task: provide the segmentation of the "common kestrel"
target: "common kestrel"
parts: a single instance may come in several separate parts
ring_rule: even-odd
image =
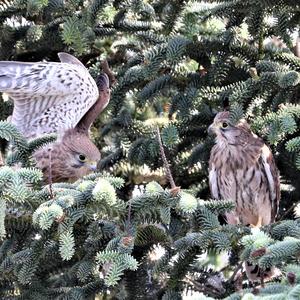
[[[99,76],[96,83],[82,63],[72,55],[65,53],[58,53],[61,63],[53,62],[41,62],[35,63],[8,61],[0,61],[0,91],[6,93],[15,102],[11,121],[26,138],[30,139],[51,133],[58,133],[58,141],[36,151],[33,155],[39,168],[43,171],[45,180],[47,182],[73,181],[96,169],[97,163],[100,159],[100,152],[90,139],[88,134],[89,128],[97,116],[107,105],[110,97],[109,80],[106,74]]]
[[[217,114],[212,125],[209,128],[209,132],[216,134],[215,144],[211,151],[209,166],[209,181],[212,197],[216,199],[227,199],[235,202],[235,210],[226,214],[228,224],[239,224],[259,226],[269,224],[274,222],[277,212],[280,198],[280,188],[279,173],[272,154],[268,147],[261,138],[254,134],[245,120],[240,120],[237,124],[233,125],[230,121],[230,116],[228,110]],[[255,267],[256,271],[260,271]]]

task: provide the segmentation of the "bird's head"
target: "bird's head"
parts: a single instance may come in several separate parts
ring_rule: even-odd
[[[211,135],[216,135],[216,142],[228,145],[236,145],[241,143],[244,139],[245,134],[247,135],[251,133],[250,128],[248,124],[244,119],[240,120],[237,124],[233,124],[230,119],[230,115],[229,111],[224,111],[218,113],[215,117],[213,123],[209,127],[207,132]]]
[[[68,153],[68,165],[73,169],[76,174],[77,175],[73,177],[80,177],[85,175],[93,171],[96,171],[98,162],[99,162],[101,157],[100,153],[98,149],[86,134],[73,129],[66,131],[62,139],[63,148],[64,147]]]

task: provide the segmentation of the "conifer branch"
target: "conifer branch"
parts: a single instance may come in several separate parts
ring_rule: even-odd
[[[107,174],[93,173],[73,183],[51,183],[51,175],[43,180],[42,171],[32,167],[32,156],[37,149],[54,141],[49,137],[40,137],[36,140],[26,141],[9,123],[0,121],[0,136],[13,144],[12,151],[2,152],[6,166],[0,167],[0,300],[16,294],[23,299],[69,298],[93,299],[98,295],[126,295],[127,299],[161,298],[165,300],[180,299],[186,291],[202,291],[205,299],[238,299],[242,298],[269,299],[300,299],[300,268],[297,258],[300,250],[300,210],[299,199],[300,141],[299,134],[300,52],[299,37],[293,50],[291,32],[298,30],[299,13],[295,6],[298,0],[266,1],[226,1],[211,0],[212,7],[199,1],[172,0],[126,1],[90,0],[83,8],[82,1],[49,1],[33,0],[26,6],[23,1],[0,0],[1,46],[1,61],[12,60],[33,62],[57,60],[57,50],[73,53],[96,76],[99,72],[99,52],[108,54],[110,64],[117,73],[117,79],[105,60],[100,63],[101,72],[106,72],[113,87],[106,122],[100,135],[95,129],[95,145],[104,152],[100,163]],[[234,202],[227,200],[209,200],[207,165],[212,144],[206,131],[216,112],[222,110],[222,106],[230,111],[234,122],[243,115],[249,120],[255,133],[266,140],[276,155],[283,181],[277,223],[266,225],[258,233],[241,224],[223,224],[218,217],[234,210]],[[244,288],[250,284],[241,270],[242,262],[248,262],[265,270],[281,269],[280,282],[253,282],[253,289]],[[217,256],[225,251],[230,253],[228,265],[220,269],[214,263],[220,259],[209,260],[216,271],[211,271],[198,257],[204,253]],[[160,131],[149,124],[168,111],[174,121]],[[0,100],[0,119],[5,120],[12,111],[12,101],[4,101]],[[166,253],[159,259],[150,253],[153,246],[160,244]],[[142,194],[131,197],[134,186],[150,181]],[[225,24],[211,27],[216,16],[218,20],[225,20]],[[25,25],[14,26],[21,16]],[[169,191],[164,190],[165,179],[168,179]],[[180,185],[186,189],[177,197]],[[152,276],[153,272],[159,276],[159,284]],[[122,188],[125,180],[113,176],[126,177],[126,188]],[[49,180],[47,188],[42,185]],[[297,219],[292,217],[293,209]]]

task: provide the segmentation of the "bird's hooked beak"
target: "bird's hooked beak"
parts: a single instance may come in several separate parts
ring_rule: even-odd
[[[97,162],[95,161],[89,161],[88,164],[88,168],[92,171],[96,171],[97,169]]]
[[[216,128],[214,124],[215,123],[211,124],[208,128],[207,132],[209,133],[207,134],[211,136],[216,135]]]

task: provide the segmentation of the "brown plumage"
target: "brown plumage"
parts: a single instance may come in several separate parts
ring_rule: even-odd
[[[42,148],[34,153],[34,158],[38,168],[40,168],[44,174],[45,182],[61,182],[65,181],[72,182],[89,173],[96,170],[98,161],[99,161],[101,156],[99,151],[86,134],[79,132],[75,129],[70,129],[56,142],[51,145]],[[85,159],[81,158],[85,157]]]
[[[45,182],[73,181],[95,170],[100,159],[100,153],[89,137],[89,128],[96,118],[109,102],[110,97],[109,80],[106,74],[100,75],[96,83],[81,62],[71,55],[64,53],[58,53],[62,63],[50,62],[31,63],[15,62],[0,62],[0,91],[7,93],[14,102],[14,110],[10,121],[29,139],[41,136],[48,133],[58,133],[57,141],[36,151],[33,155],[37,165],[44,173]]]
[[[241,120],[235,125],[231,124],[230,119],[229,112],[225,111],[217,114],[212,125],[209,127],[209,131],[216,135],[215,144],[211,151],[209,166],[209,181],[212,197],[216,199],[226,199],[234,201],[236,206],[234,211],[226,214],[228,224],[239,224],[259,226],[273,223],[277,213],[280,196],[280,190],[279,173],[272,154],[270,150],[261,138],[251,132],[250,127],[245,120]]]

